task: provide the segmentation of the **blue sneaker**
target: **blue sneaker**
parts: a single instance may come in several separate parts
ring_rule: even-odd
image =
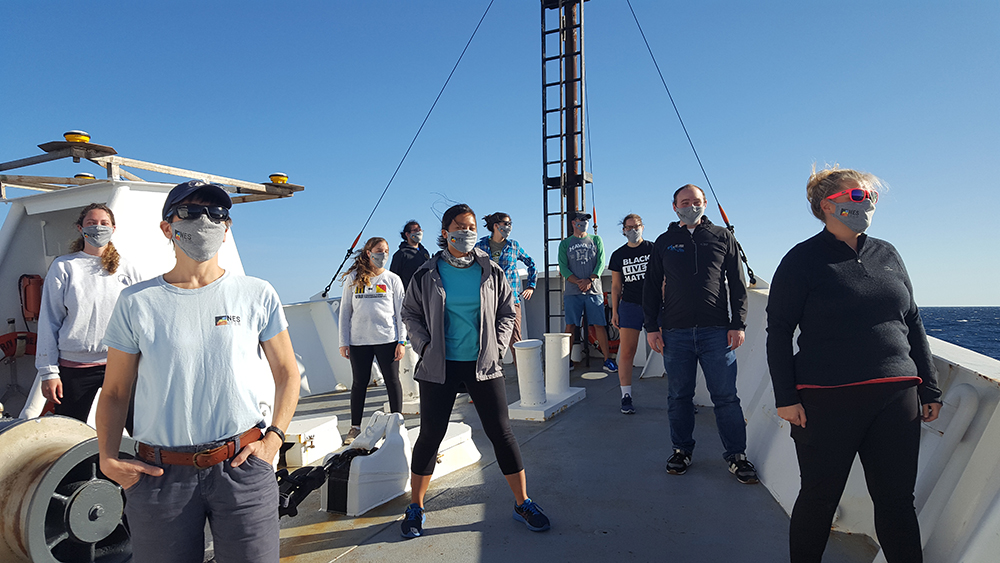
[[[634,414],[635,410],[633,406],[631,395],[627,394],[621,399],[621,414]]]
[[[603,367],[604,371],[611,373],[615,373],[618,372],[618,367],[614,359],[609,359],[604,362]]]
[[[404,538],[414,538],[422,535],[422,527],[426,519],[423,508],[414,503],[409,505],[406,509],[401,526],[401,533]]]
[[[537,532],[548,530],[550,527],[549,519],[542,513],[542,509],[528,497],[522,505],[515,505],[513,513],[513,519],[525,523],[529,530]]]

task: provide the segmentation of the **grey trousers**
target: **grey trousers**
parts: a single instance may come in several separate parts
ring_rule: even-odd
[[[163,465],[164,475],[156,477],[143,474],[137,483],[125,491],[126,499],[125,511],[131,534],[134,562],[139,563],[203,563],[205,550],[205,521],[209,523],[214,542],[215,560],[219,563],[279,563],[278,488],[273,467],[267,462],[252,455],[241,466],[231,467],[228,460],[206,469],[200,470],[186,466]]]

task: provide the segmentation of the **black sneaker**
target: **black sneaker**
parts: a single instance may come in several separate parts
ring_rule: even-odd
[[[741,484],[754,484],[759,482],[758,477],[753,464],[748,461],[745,454],[737,454],[728,458],[729,471],[734,474]]]
[[[549,519],[543,514],[541,508],[528,497],[522,505],[515,505],[512,515],[513,519],[525,523],[529,530],[537,532],[548,530],[550,527]]]
[[[426,519],[423,508],[414,503],[409,505],[406,509],[401,526],[401,533],[404,538],[414,538],[422,535],[422,527]]]
[[[621,401],[621,414],[634,414],[635,412],[630,394],[626,394]]]
[[[691,455],[679,449],[674,448],[674,452],[667,462],[666,466],[668,473],[675,475],[683,475],[691,464]]]

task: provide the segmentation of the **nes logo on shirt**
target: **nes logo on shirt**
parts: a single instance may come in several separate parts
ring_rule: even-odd
[[[215,317],[215,326],[226,326],[230,324],[236,325],[240,324],[241,320],[240,316],[234,315],[224,315]]]

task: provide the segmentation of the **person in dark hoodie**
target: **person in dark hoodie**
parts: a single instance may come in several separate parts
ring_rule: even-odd
[[[430,257],[429,251],[421,244],[423,234],[420,224],[415,220],[410,220],[405,225],[400,234],[403,240],[394,254],[388,270],[402,278],[405,290],[416,270]]]
[[[774,274],[767,307],[767,358],[779,417],[790,422],[801,476],[801,487],[790,518],[790,559],[792,563],[821,562],[835,513],[856,456],[860,457],[875,510],[875,530],[888,563],[922,561],[920,532],[914,504],[921,422],[936,420],[942,405],[930,349],[903,261],[891,243],[864,235],[874,213],[881,181],[873,175],[852,170],[832,168],[812,173],[806,188],[812,212],[826,226],[820,233],[798,244],[785,255]],[[792,347],[796,328],[800,330],[797,353]]]

